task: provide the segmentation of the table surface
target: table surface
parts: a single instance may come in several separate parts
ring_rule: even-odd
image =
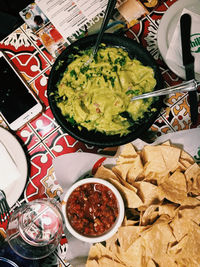
[[[62,130],[55,120],[50,109],[46,93],[48,78],[52,65],[55,59],[51,56],[33,32],[24,24],[0,42],[0,47],[8,56],[30,85],[44,105],[44,111],[37,117],[28,123],[21,129],[15,133],[26,152],[29,168],[28,180],[24,191],[21,197],[12,208],[14,209],[25,202],[44,197],[52,197],[60,196],[62,190],[55,178],[52,162],[54,158],[64,154],[79,151],[95,153],[99,153],[99,148],[87,145],[76,140]],[[168,0],[161,3],[157,8],[135,25],[125,32],[125,35],[130,38],[135,39],[143,45],[153,55],[159,66],[166,86],[175,85],[183,81],[173,73],[166,65],[162,59],[158,49],[156,36],[160,20],[168,8],[176,1],[174,0]],[[188,101],[188,94],[177,93],[165,98],[165,106],[162,110],[159,116],[150,129],[158,136],[168,133],[196,127],[200,127],[200,116],[199,116],[197,125],[193,126],[190,117],[190,111]],[[62,252],[66,246],[66,239],[64,235],[59,248],[61,257],[66,258]],[[0,232],[5,233],[6,221],[0,227]],[[6,128],[6,124],[0,116],[0,125]]]

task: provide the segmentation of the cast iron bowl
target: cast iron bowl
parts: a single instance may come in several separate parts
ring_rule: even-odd
[[[76,125],[74,126],[69,122],[66,119],[61,113],[60,109],[56,106],[55,94],[57,90],[57,85],[66,69],[69,63],[74,59],[70,56],[77,53],[77,51],[82,50],[88,49],[94,45],[97,37],[96,34],[79,39],[69,46],[58,56],[53,65],[50,74],[48,81],[47,89],[47,93],[50,107],[53,114],[57,122],[63,130],[76,139],[87,144],[103,148],[106,147],[110,147],[122,145],[132,141],[140,137],[143,133],[149,129],[156,119],[162,107],[162,97],[156,98],[151,107],[155,107],[157,111],[152,113],[150,112],[145,113],[144,118],[137,121],[131,128],[131,132],[125,136],[115,135],[108,135],[95,131],[89,131],[85,128],[80,130]],[[154,71],[157,83],[155,90],[163,88],[162,76],[161,75],[158,67],[154,59],[146,49],[142,45],[131,39],[126,37],[113,34],[105,33],[103,37],[102,42],[108,46],[116,47],[120,47],[126,50],[131,58],[135,58],[142,62],[144,65],[152,67]]]

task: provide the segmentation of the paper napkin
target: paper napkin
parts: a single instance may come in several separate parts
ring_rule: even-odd
[[[0,189],[4,190],[4,191],[7,196],[10,191],[11,193],[11,190],[14,190],[14,186],[18,186],[16,185],[18,184],[14,185],[17,180],[20,176],[20,173],[15,163],[4,145],[0,141]]]
[[[191,32],[190,36],[191,44],[191,52],[195,59],[195,72],[199,74],[200,74],[200,26],[199,28],[200,22],[200,15],[193,12],[185,8],[184,8],[181,14],[182,15],[186,13],[190,15],[192,20],[191,27]],[[169,60],[173,62],[177,65],[183,68],[182,55],[181,37],[180,26],[180,19],[179,17],[173,36],[169,45],[168,52],[167,50],[166,60]]]

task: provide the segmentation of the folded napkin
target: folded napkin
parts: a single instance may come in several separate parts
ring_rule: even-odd
[[[191,32],[190,36],[191,44],[191,52],[195,59],[195,72],[199,74],[200,74],[200,26],[199,28],[200,22],[200,15],[193,12],[185,8],[184,8],[182,12],[180,17],[184,14],[186,13],[190,15],[192,20],[191,27]],[[169,45],[168,52],[167,50],[166,60],[169,60],[173,62],[180,67],[185,68],[183,67],[182,56],[181,33],[180,30],[180,19],[179,17],[173,36]]]
[[[14,185],[18,178],[20,177],[20,173],[15,163],[4,145],[0,141],[0,189],[4,190],[5,194],[8,196],[9,193],[13,190],[14,190]],[[15,185],[16,187],[17,185],[17,184]]]

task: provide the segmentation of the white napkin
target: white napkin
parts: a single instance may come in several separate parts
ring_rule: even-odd
[[[109,157],[97,154],[90,153],[84,152],[77,152],[73,153],[70,153],[62,155],[53,159],[53,164],[55,172],[55,176],[63,190],[63,194],[61,198],[62,200],[62,198],[70,186],[75,182],[82,177],[83,177],[88,174],[92,175],[92,170],[96,164],[98,165],[99,160],[109,167],[109,165],[113,165],[117,162],[116,161],[113,157]]]
[[[16,190],[14,188],[14,185],[18,178],[20,177],[20,173],[17,167],[9,153],[4,145],[0,141],[0,189],[4,190],[5,193],[8,197],[8,195],[12,190]],[[15,185],[16,187],[17,185],[17,184]]]
[[[185,8],[184,8],[181,14],[182,15],[186,13],[190,15],[192,20],[191,27],[191,32],[190,37],[192,46],[191,47],[191,52],[195,59],[195,72],[199,74],[200,74],[200,15],[193,12]],[[173,62],[180,67],[185,68],[183,67],[182,56],[181,36],[180,29],[180,18],[179,18],[172,38],[167,52],[166,59],[171,61]]]

